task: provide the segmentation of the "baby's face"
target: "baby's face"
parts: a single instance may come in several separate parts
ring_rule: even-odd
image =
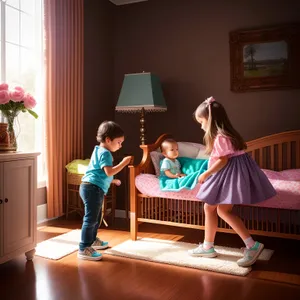
[[[163,153],[165,156],[166,157],[171,159],[175,159],[177,158],[179,154],[178,149],[178,144],[176,143],[168,143],[170,144],[166,145],[165,150],[164,149]]]

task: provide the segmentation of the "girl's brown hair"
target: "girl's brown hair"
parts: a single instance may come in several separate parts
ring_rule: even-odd
[[[207,119],[207,128],[204,137],[204,141],[206,146],[206,150],[207,154],[210,154],[213,148],[213,144],[215,139],[218,134],[228,137],[231,141],[233,146],[236,151],[246,149],[247,147],[243,139],[239,133],[234,129],[231,123],[223,106],[218,102],[214,101],[209,104],[205,101],[199,105],[194,113],[194,118],[198,123],[198,118],[203,118]]]

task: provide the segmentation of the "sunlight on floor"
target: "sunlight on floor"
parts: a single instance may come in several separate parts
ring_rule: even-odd
[[[139,237],[149,237],[159,239],[165,240],[169,240],[180,241],[180,240],[185,237],[183,235],[165,234],[159,234],[156,232],[139,232]]]
[[[41,232],[56,233],[65,233],[70,231],[72,229],[70,228],[57,227],[49,226],[40,226],[36,229],[39,229],[37,230]]]

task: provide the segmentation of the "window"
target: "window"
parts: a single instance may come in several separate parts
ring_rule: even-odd
[[[43,34],[43,0],[0,0],[0,39],[1,45],[0,50],[1,82],[7,82],[11,88],[17,85],[22,86],[36,98],[37,105],[33,110],[39,115],[39,119],[34,119],[30,114],[20,112],[17,120],[16,129],[18,148],[21,151],[37,151],[42,153],[38,158],[38,175],[39,181],[45,181],[46,174],[45,167],[44,142],[44,84],[43,67],[44,63],[43,54],[43,45],[44,41]]]

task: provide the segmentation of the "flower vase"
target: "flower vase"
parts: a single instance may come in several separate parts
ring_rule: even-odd
[[[14,120],[10,121],[8,121],[8,129],[10,144],[10,148],[15,151],[17,150],[17,142],[15,133],[14,128]]]
[[[8,130],[8,124],[6,123],[0,123],[0,151],[2,150],[6,150],[9,146],[9,134],[7,128]]]
[[[8,126],[7,130],[9,135],[9,150],[12,151],[17,151],[17,137],[15,131],[14,125],[16,117],[17,117],[17,113],[9,112],[11,113],[4,113],[4,117],[6,118]]]
[[[6,151],[17,151],[17,139],[21,129],[18,122],[14,121],[18,121],[17,117],[20,112],[26,113],[27,112],[35,118],[38,118],[38,115],[32,110],[36,105],[36,101],[30,93],[26,93],[22,87],[18,86],[11,90],[7,83],[0,84],[0,115],[6,119],[6,122],[8,125],[9,140],[10,140],[8,149]],[[15,133],[17,128],[17,134]]]

